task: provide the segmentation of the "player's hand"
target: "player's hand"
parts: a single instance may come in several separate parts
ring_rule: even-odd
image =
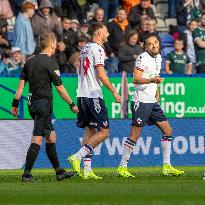
[[[163,82],[164,80],[164,78],[160,78],[159,76],[155,76],[155,77],[150,79],[151,81],[151,83],[155,83],[158,84]]]
[[[71,109],[73,113],[77,113],[76,114],[80,111],[79,110],[77,106],[73,106],[75,107],[71,107],[73,108]]]
[[[117,94],[119,93],[115,92],[113,95],[116,101],[116,103],[120,103],[121,101],[121,96]]]
[[[18,115],[18,108],[16,107],[12,107],[12,108],[11,112],[13,116],[17,117]]]

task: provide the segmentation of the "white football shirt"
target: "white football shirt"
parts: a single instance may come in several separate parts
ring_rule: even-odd
[[[97,72],[96,67],[100,66],[104,66],[105,57],[105,53],[103,48],[98,44],[94,42],[90,42],[81,50],[80,55],[80,66],[78,70],[78,84],[77,97],[98,98],[103,98],[102,91],[102,87],[101,89],[102,84],[98,76]]]
[[[159,54],[155,57],[153,57],[146,52],[145,52],[138,56],[137,60],[136,58],[135,69],[141,69],[139,70],[143,71],[142,78],[144,78],[149,79],[159,75],[160,73],[161,67],[161,63],[162,59],[160,54]],[[136,84],[134,85],[135,89],[132,101],[136,102],[151,103],[155,103],[157,100],[156,101],[157,84],[155,83],[152,83],[148,84]]]

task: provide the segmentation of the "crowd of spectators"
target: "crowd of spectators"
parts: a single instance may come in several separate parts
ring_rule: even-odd
[[[38,39],[41,34],[48,32],[55,32],[58,41],[56,54],[53,56],[59,65],[60,73],[75,73],[79,66],[79,53],[84,45],[91,40],[92,30],[92,24],[95,22],[103,22],[107,25],[110,36],[105,44],[106,60],[105,65],[108,73],[119,73],[123,71],[129,73],[133,73],[134,64],[137,57],[144,51],[143,44],[143,39],[147,34],[152,33],[160,37],[161,33],[157,29],[157,23],[155,1],[147,0],[101,0],[97,1],[91,0],[0,0],[0,74],[8,75],[20,73],[26,60],[35,54],[40,52]],[[204,11],[205,5],[205,0],[167,0],[168,10],[168,17],[175,18],[177,22],[177,26],[170,26],[170,32],[167,34],[173,38],[173,44],[164,57],[164,63],[162,66],[162,72],[169,74],[175,73],[182,74],[205,73],[205,15]]]

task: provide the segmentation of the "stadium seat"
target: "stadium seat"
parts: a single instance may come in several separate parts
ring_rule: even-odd
[[[168,30],[169,30],[164,21],[162,18],[157,18],[157,31],[160,32],[168,32]]]
[[[160,33],[159,36],[161,40],[161,43],[162,47],[173,47],[174,41],[173,37],[171,36],[173,35],[162,33]]]
[[[153,0],[153,4],[155,4],[156,6],[156,4],[161,2],[166,3],[168,4],[168,0]]]
[[[161,14],[161,18],[162,16],[163,18],[167,16],[168,16],[168,6],[167,2],[162,1],[158,1],[160,2],[157,2],[155,6],[156,6],[156,8],[157,12]]]
[[[176,18],[165,18],[165,23],[168,28],[170,25],[177,26],[177,22]]]
[[[161,52],[163,58],[165,58],[167,54],[174,50],[174,47],[164,47]]]

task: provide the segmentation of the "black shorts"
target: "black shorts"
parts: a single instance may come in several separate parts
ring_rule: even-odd
[[[167,121],[167,119],[163,112],[163,111],[158,103],[147,103],[137,102],[133,102],[131,103],[132,117],[132,122],[131,124],[132,126],[143,127],[147,124],[148,125],[152,125],[156,123],[156,122],[160,122]]]
[[[54,130],[52,122],[52,118],[51,116],[53,112],[53,106],[52,101],[50,101],[46,99],[37,99],[31,101],[31,105],[28,106],[29,112],[34,121],[34,125],[33,136],[40,136],[49,137],[52,130],[53,132]]]
[[[109,128],[109,121],[108,112],[104,102],[105,101],[100,98],[90,98],[81,97],[77,99],[79,100],[78,101],[77,105],[79,109],[79,112],[77,118],[77,126],[81,128],[89,127],[94,128]]]

